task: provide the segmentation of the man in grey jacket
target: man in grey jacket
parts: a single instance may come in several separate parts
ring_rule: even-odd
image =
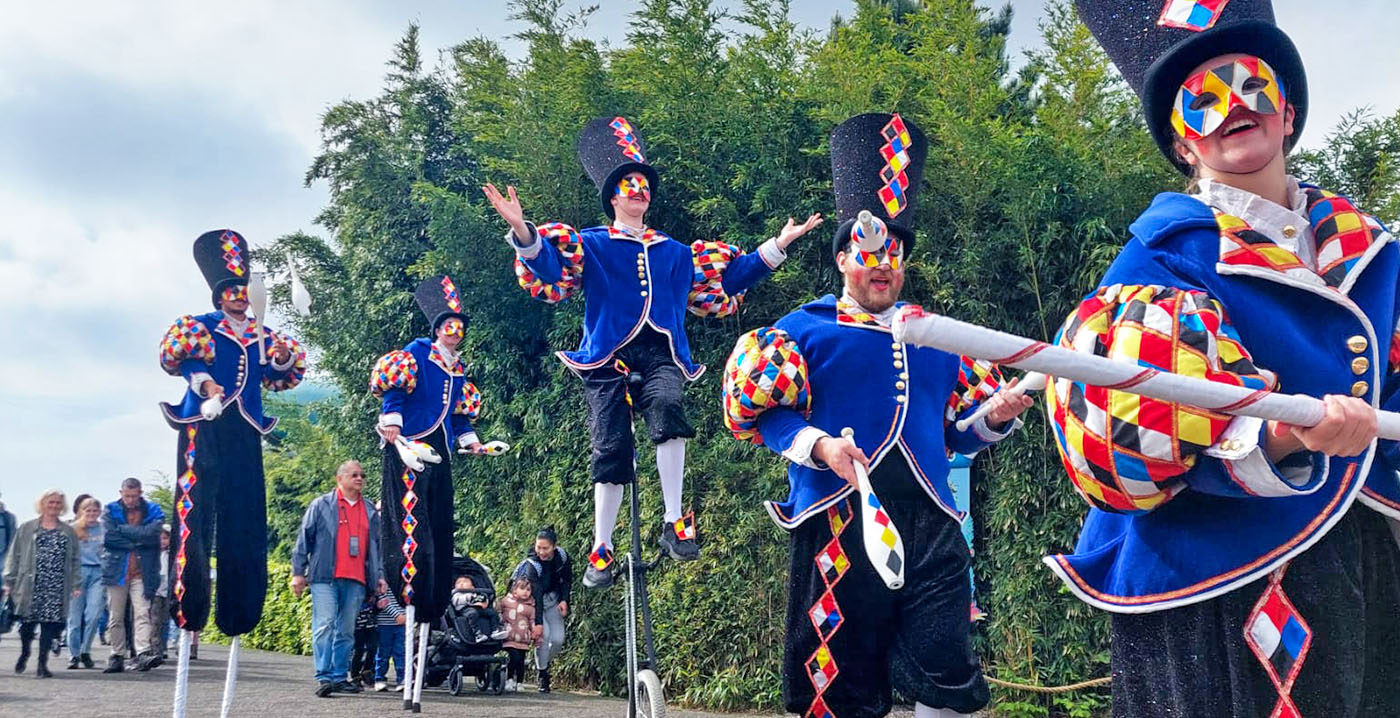
[[[359,462],[350,460],[341,464],[336,473],[336,489],[313,500],[305,513],[293,553],[291,588],[298,597],[309,587],[312,596],[313,650],[318,696],[327,697],[333,692],[359,693],[359,683],[348,680],[349,654],[352,647],[355,617],[365,597],[367,587],[377,587],[377,593],[388,590],[381,573],[379,514],[369,502],[363,499],[364,472]]]

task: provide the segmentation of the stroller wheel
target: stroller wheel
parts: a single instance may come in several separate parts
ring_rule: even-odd
[[[495,695],[502,695],[504,692],[507,670],[505,665],[498,665],[491,673],[491,692]]]
[[[451,695],[456,696],[462,694],[463,684],[463,676],[460,666],[454,666],[449,673],[447,678],[448,688]]]
[[[640,718],[664,718],[666,711],[666,705],[660,680],[657,674],[649,669],[643,669],[637,672],[635,683],[637,714]]]

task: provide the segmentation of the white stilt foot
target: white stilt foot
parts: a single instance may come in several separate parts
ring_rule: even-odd
[[[220,718],[229,718],[234,695],[241,645],[241,636],[232,637],[226,672],[224,690],[220,713]]]
[[[426,669],[426,656],[430,627],[427,623],[419,624],[418,663],[419,667],[415,675],[412,711],[416,713],[421,712],[421,697]]]
[[[191,635],[189,631],[181,630],[178,649],[179,653],[178,657],[174,693],[172,718],[184,718],[186,705]]]
[[[415,657],[416,628],[415,613],[415,607],[412,603],[405,608],[405,638],[404,653],[407,665],[404,673],[403,696],[403,709],[408,710],[412,709],[413,688],[416,662]]]

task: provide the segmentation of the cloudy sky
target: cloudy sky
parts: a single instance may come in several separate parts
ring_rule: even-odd
[[[474,34],[504,39],[519,29],[500,16],[496,0],[303,0],[293,3],[260,0],[213,4],[175,1],[24,3],[6,0],[0,31],[0,337],[0,442],[7,466],[0,470],[0,496],[20,518],[32,517],[32,498],[47,485],[114,499],[118,480],[129,475],[148,480],[173,471],[175,435],[159,418],[156,401],[178,399],[182,386],[158,370],[154,349],[172,318],[207,307],[207,290],[190,259],[190,242],[205,229],[230,226],[240,230],[256,245],[293,230],[318,231],[311,221],[326,199],[324,187],[303,188],[302,176],[318,148],[319,115],[339,100],[373,96],[380,84],[389,49],[410,22],[419,22],[428,56]],[[1400,77],[1375,69],[1400,66],[1393,5],[1381,0],[1275,0],[1281,24],[1291,33],[1308,62],[1314,106],[1305,143],[1318,141],[1346,109],[1368,104],[1387,114],[1400,105]],[[850,13],[850,1],[796,0],[795,18],[807,27],[824,28],[835,13]],[[1018,51],[1036,44],[1041,1],[1017,0],[1013,39]],[[632,2],[605,0],[591,24],[598,36],[620,39]],[[505,39],[507,49],[519,53],[520,43]]]

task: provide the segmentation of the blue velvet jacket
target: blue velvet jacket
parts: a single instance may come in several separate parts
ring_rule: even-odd
[[[586,295],[582,344],[576,351],[556,353],[575,372],[604,366],[617,351],[648,325],[668,337],[675,364],[693,381],[706,369],[692,360],[683,321],[687,311],[704,316],[724,316],[736,310],[743,292],[772,273],[778,263],[766,261],[762,252],[746,254],[734,246],[715,242],[696,242],[688,246],[650,228],[637,237],[613,227],[600,226],[578,231],[561,223],[529,228],[538,236],[534,246],[520,251],[516,269],[521,285],[542,301],[558,303],[581,287]]]
[[[756,417],[757,435],[746,435],[786,458],[802,430],[812,426],[836,437],[848,426],[853,430],[853,440],[870,457],[872,469],[885,460],[905,461],[923,489],[938,507],[958,521],[963,519],[949,484],[949,451],[970,455],[1006,435],[988,433],[980,424],[958,432],[952,421],[976,410],[981,401],[996,390],[998,375],[995,368],[934,349],[895,342],[888,328],[861,312],[839,311],[836,297],[827,295],[802,306],[778,321],[773,328],[785,334],[783,350],[801,354],[810,402],[807,406],[767,406]],[[830,470],[810,462],[789,464],[789,494],[786,500],[765,502],[768,512],[777,524],[790,530],[848,495],[854,488]],[[742,384],[753,380],[735,368],[747,336],[730,358],[725,391],[753,392]]]
[[[263,415],[262,388],[278,391],[291,389],[301,382],[306,370],[306,354],[296,341],[269,328],[263,338],[267,364],[260,364],[255,331],[256,319],[251,319],[241,335],[236,335],[220,310],[205,314],[181,317],[168,331],[161,344],[160,363],[167,373],[183,377],[187,384],[198,374],[206,374],[224,388],[224,411],[235,406],[243,418],[263,435],[275,427],[276,419]],[[183,400],[177,405],[161,403],[160,407],[168,423],[174,428],[202,420],[200,406],[205,399],[188,385]],[[280,369],[274,366],[272,346],[278,338],[292,351],[289,365]]]
[[[382,416],[397,416],[401,423],[401,434],[409,439],[419,440],[443,426],[450,447],[461,437],[473,433],[471,421],[479,411],[481,399],[476,387],[465,379],[465,367],[459,359],[449,364],[428,338],[419,338],[411,342],[400,352],[392,352],[381,359],[371,379],[371,389],[382,395]]]
[[[1090,509],[1073,554],[1047,556],[1046,563],[1086,602],[1109,611],[1131,613],[1162,610],[1211,598],[1261,578],[1318,541],[1357,500],[1392,517],[1400,517],[1400,487],[1395,472],[1400,460],[1395,441],[1382,441],[1360,456],[1347,458],[1310,454],[1311,477],[1293,484],[1278,483],[1272,496],[1257,495],[1234,477],[1223,459],[1201,454],[1184,476],[1186,489],[1151,511],[1133,514]],[[1108,271],[1101,284],[1159,285],[1202,292],[1220,303],[1255,365],[1275,373],[1279,391],[1317,396],[1328,394],[1357,395],[1379,408],[1398,409],[1392,372],[1392,335],[1400,318],[1400,249],[1378,224],[1333,288],[1306,267],[1285,270],[1242,254],[1223,239],[1222,225],[1211,208],[1188,194],[1162,193],[1130,227],[1132,237]],[[1313,213],[1319,239],[1326,230],[1326,216]]]

